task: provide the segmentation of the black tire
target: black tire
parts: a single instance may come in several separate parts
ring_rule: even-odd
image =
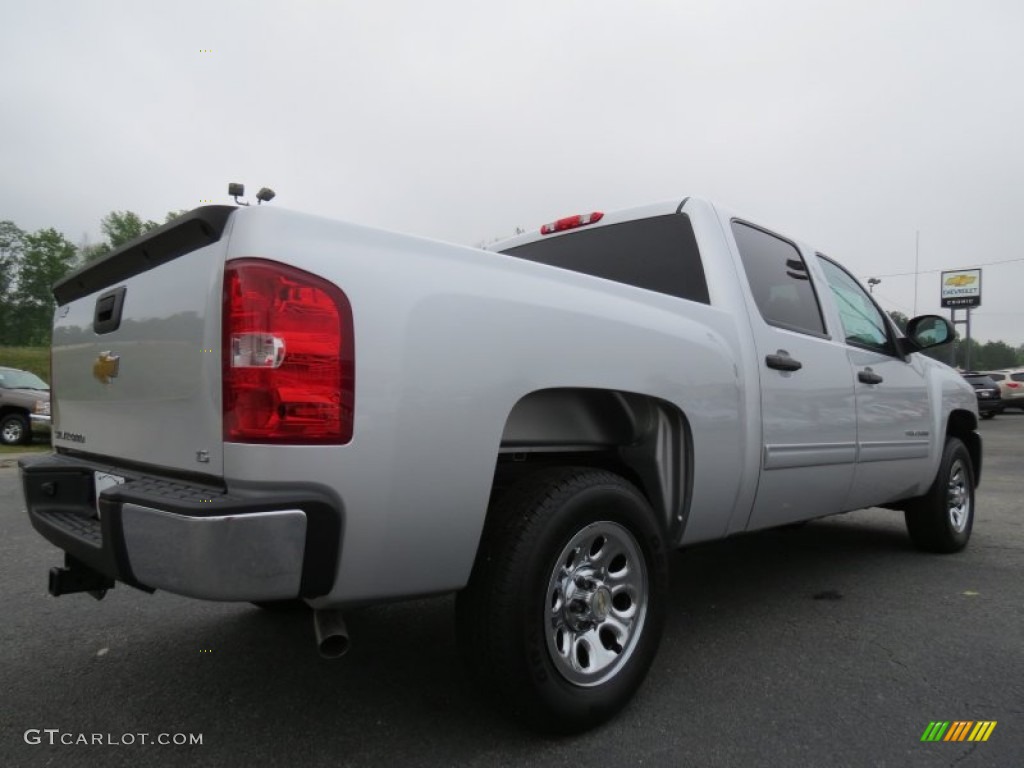
[[[491,511],[469,584],[456,598],[457,634],[464,659],[484,691],[530,726],[549,733],[575,733],[591,728],[611,718],[627,704],[643,681],[657,651],[665,617],[668,578],[665,537],[647,501],[635,487],[614,473],[586,468],[557,468],[538,471],[507,490]]]
[[[11,446],[31,443],[32,438],[29,418],[19,413],[9,413],[0,418],[0,444]]]
[[[968,543],[973,525],[975,505],[975,485],[973,464],[965,445],[957,438],[951,437],[947,440],[935,480],[927,493],[909,503],[905,512],[906,525],[911,539],[917,548],[927,552],[950,553],[962,550]]]
[[[996,412],[991,411],[989,412],[984,412],[980,414],[982,419],[989,420],[995,418]]]
[[[782,525],[777,527],[778,531],[794,532],[803,529],[811,520],[801,520],[799,521]]]

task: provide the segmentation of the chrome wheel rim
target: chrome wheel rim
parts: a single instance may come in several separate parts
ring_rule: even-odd
[[[954,531],[960,533],[964,531],[970,516],[971,506],[970,490],[968,486],[969,478],[966,468],[961,460],[957,459],[953,464],[950,470],[947,491],[947,505],[949,520]]]
[[[12,421],[3,426],[2,436],[4,443],[12,444],[20,442],[23,436],[23,431],[21,425],[14,421]]]
[[[635,650],[643,629],[648,603],[648,574],[638,543],[627,529],[615,522],[601,521],[586,526],[570,539],[555,562],[547,587],[544,625],[548,651],[556,669],[568,682],[585,687],[601,684],[617,674]]]

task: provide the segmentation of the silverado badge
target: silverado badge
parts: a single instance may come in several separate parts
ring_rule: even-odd
[[[112,379],[118,377],[120,356],[116,355],[112,355],[108,350],[100,353],[93,366],[93,376],[99,381],[104,384],[110,384]]]

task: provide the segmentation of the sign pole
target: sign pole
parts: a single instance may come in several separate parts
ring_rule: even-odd
[[[914,283],[914,311],[913,316],[917,316],[918,296],[919,268],[919,230],[915,230],[915,260]]]
[[[965,356],[965,370],[972,370],[971,365],[971,309],[969,306],[966,310],[966,340],[967,346]]]
[[[957,353],[956,355],[957,340],[955,336],[953,341],[949,346],[949,365],[954,368],[957,368]],[[954,307],[950,307],[950,320],[955,332],[957,327],[956,308]]]

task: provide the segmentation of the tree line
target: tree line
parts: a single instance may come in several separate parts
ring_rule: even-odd
[[[80,265],[99,259],[125,243],[161,225],[162,223],[142,218],[132,211],[112,211],[101,220],[101,229],[105,239],[98,243],[76,246],[62,233],[51,227],[27,233],[10,220],[0,221],[0,346],[49,346],[51,329],[56,305],[51,291],[52,285]],[[180,210],[167,213],[164,222],[168,222],[188,211]]]

